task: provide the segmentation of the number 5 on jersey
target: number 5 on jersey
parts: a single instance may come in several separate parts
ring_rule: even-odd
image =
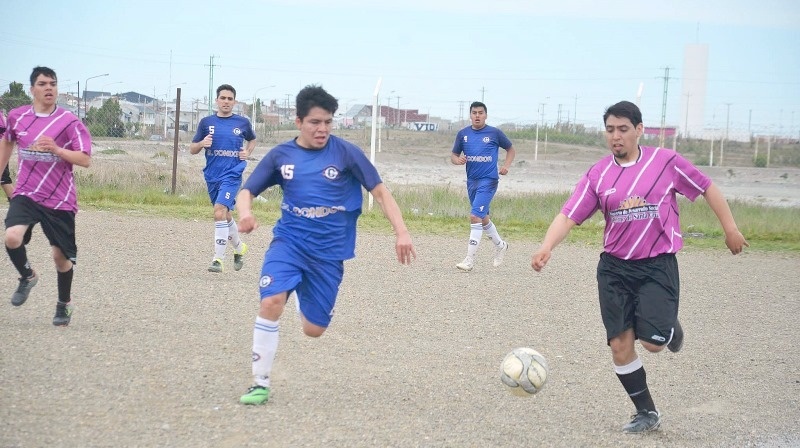
[[[293,178],[293,175],[294,165],[282,165],[281,168],[281,173],[283,178],[288,180]]]

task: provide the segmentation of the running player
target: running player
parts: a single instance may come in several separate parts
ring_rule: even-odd
[[[680,194],[693,201],[701,194],[719,220],[725,233],[725,242],[732,254],[736,255],[749,245],[737,227],[729,207],[719,188],[704,174],[674,150],[638,145],[643,132],[642,115],[638,107],[631,102],[623,101],[608,108],[603,117],[606,129],[606,140],[611,153],[590,168],[578,183],[572,195],[552,222],[540,247],[532,256],[532,268],[538,272],[547,264],[555,247],[565,238],[573,227],[586,221],[599,209],[605,217],[604,247],[597,269],[600,310],[613,360],[615,372],[636,408],[633,420],[622,428],[625,433],[640,433],[657,429],[660,424],[660,417],[647,386],[645,368],[635,349],[635,339],[649,352],[660,352],[666,347],[673,352],[681,351],[685,335],[678,319],[679,291],[679,277],[676,253],[683,247],[676,194]]]
[[[392,226],[396,236],[395,248],[398,262],[409,265],[416,256],[410,235],[405,226],[400,209],[375,168],[357,146],[330,134],[334,115],[338,107],[338,101],[321,87],[311,85],[301,90],[296,98],[298,137],[275,147],[263,158],[246,182],[237,199],[241,231],[247,233],[258,226],[251,212],[252,199],[271,186],[280,185],[283,195],[281,216],[273,228],[273,238],[265,256],[259,284],[261,302],[254,326],[252,356],[252,370],[255,384],[239,400],[244,404],[264,404],[270,397],[270,376],[279,340],[279,320],[291,292],[295,292],[304,333],[311,337],[321,337],[330,323],[344,270],[344,260],[355,257],[356,225],[362,206],[362,186],[372,194]]]
[[[50,243],[57,273],[58,300],[53,325],[66,327],[70,322],[72,314],[71,290],[77,254],[75,231],[75,216],[78,210],[76,188],[73,176],[73,165],[89,167],[91,162],[91,138],[87,129],[75,115],[56,104],[58,93],[56,72],[47,67],[35,67],[30,75],[32,104],[16,108],[9,112],[6,132],[0,143],[0,166],[6,166],[15,143],[18,148],[18,180],[5,221],[5,244],[10,260],[20,274],[19,284],[11,299],[13,306],[23,305],[39,278],[29,263],[26,248],[31,239],[33,226],[38,223]]]
[[[485,103],[475,101],[470,106],[471,125],[460,130],[457,134],[451,154],[451,162],[456,165],[466,165],[467,185],[468,196],[471,204],[470,221],[470,233],[466,258],[455,266],[462,271],[471,271],[474,266],[474,258],[484,232],[490,237],[495,247],[495,253],[493,264],[496,267],[500,265],[508,248],[507,242],[502,239],[489,215],[491,202],[499,185],[498,160],[499,148],[506,149],[506,156],[503,164],[499,171],[500,175],[507,175],[516,153],[511,142],[501,130],[486,124],[487,110]]]
[[[247,245],[241,240],[236,222],[230,212],[234,208],[236,196],[241,185],[246,162],[256,145],[256,136],[248,119],[233,112],[236,94],[235,89],[226,83],[218,87],[216,91],[217,96],[216,101],[218,109],[216,114],[202,118],[190,147],[190,154],[196,154],[205,149],[206,165],[203,171],[213,209],[215,225],[214,240],[214,255],[208,271],[218,273],[223,272],[223,263],[228,242],[234,246],[234,269],[238,272],[243,266],[243,257],[247,251]],[[245,140],[248,144],[243,148]]]

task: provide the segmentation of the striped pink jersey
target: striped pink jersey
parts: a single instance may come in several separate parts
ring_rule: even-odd
[[[81,121],[69,111],[57,106],[54,112],[45,116],[37,115],[30,104],[11,110],[7,118],[7,130],[3,138],[11,142],[16,142],[18,149],[18,172],[14,195],[27,196],[47,208],[77,212],[77,197],[72,168],[72,164],[49,152],[34,151],[28,149],[40,136],[50,136],[59,147],[91,155],[91,136]]]
[[[677,253],[683,246],[676,192],[693,201],[711,185],[711,180],[687,160],[673,150],[641,146],[639,158],[633,165],[623,167],[616,163],[612,154],[607,156],[591,167],[576,186],[574,191],[562,209],[562,213],[579,225],[593,215],[595,211],[601,210],[605,216],[604,251],[620,259],[640,259],[649,258],[665,253]]]

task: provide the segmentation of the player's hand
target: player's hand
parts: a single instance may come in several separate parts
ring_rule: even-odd
[[[213,138],[211,134],[209,134],[201,141],[202,145],[203,148],[207,148],[211,146],[212,144]]]
[[[248,152],[245,150],[240,150],[239,153],[239,159],[242,160],[247,160],[249,156]]]
[[[461,154],[457,159],[457,165],[462,165],[466,164],[467,160],[467,158],[465,154]]]
[[[40,136],[29,149],[31,149],[35,151],[56,153],[55,152],[58,148],[58,147],[52,137],[46,136]]]
[[[548,262],[551,256],[551,251],[543,250],[540,249],[538,252],[534,253],[532,257],[531,266],[536,272],[540,272]]]
[[[736,255],[742,252],[744,247],[749,247],[749,244],[744,237],[741,232],[737,230],[726,234],[725,243],[733,255]]]
[[[500,168],[499,173],[501,175],[507,175],[509,171],[510,170],[506,167],[504,166]]]
[[[258,225],[257,221],[253,215],[247,215],[243,216],[241,214],[238,224],[238,230],[243,233],[247,234],[257,229]]]
[[[396,243],[396,249],[397,259],[401,264],[408,265],[412,263],[412,261],[416,259],[416,253],[410,236],[407,232],[397,236]]]

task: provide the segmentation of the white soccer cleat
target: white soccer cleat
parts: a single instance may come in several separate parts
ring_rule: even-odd
[[[462,271],[468,272],[472,270],[474,266],[474,261],[472,257],[467,256],[462,262],[456,265],[457,268]]]
[[[496,253],[493,262],[494,267],[498,267],[502,264],[505,254],[508,249],[508,243],[503,240],[500,244],[495,246]]]

